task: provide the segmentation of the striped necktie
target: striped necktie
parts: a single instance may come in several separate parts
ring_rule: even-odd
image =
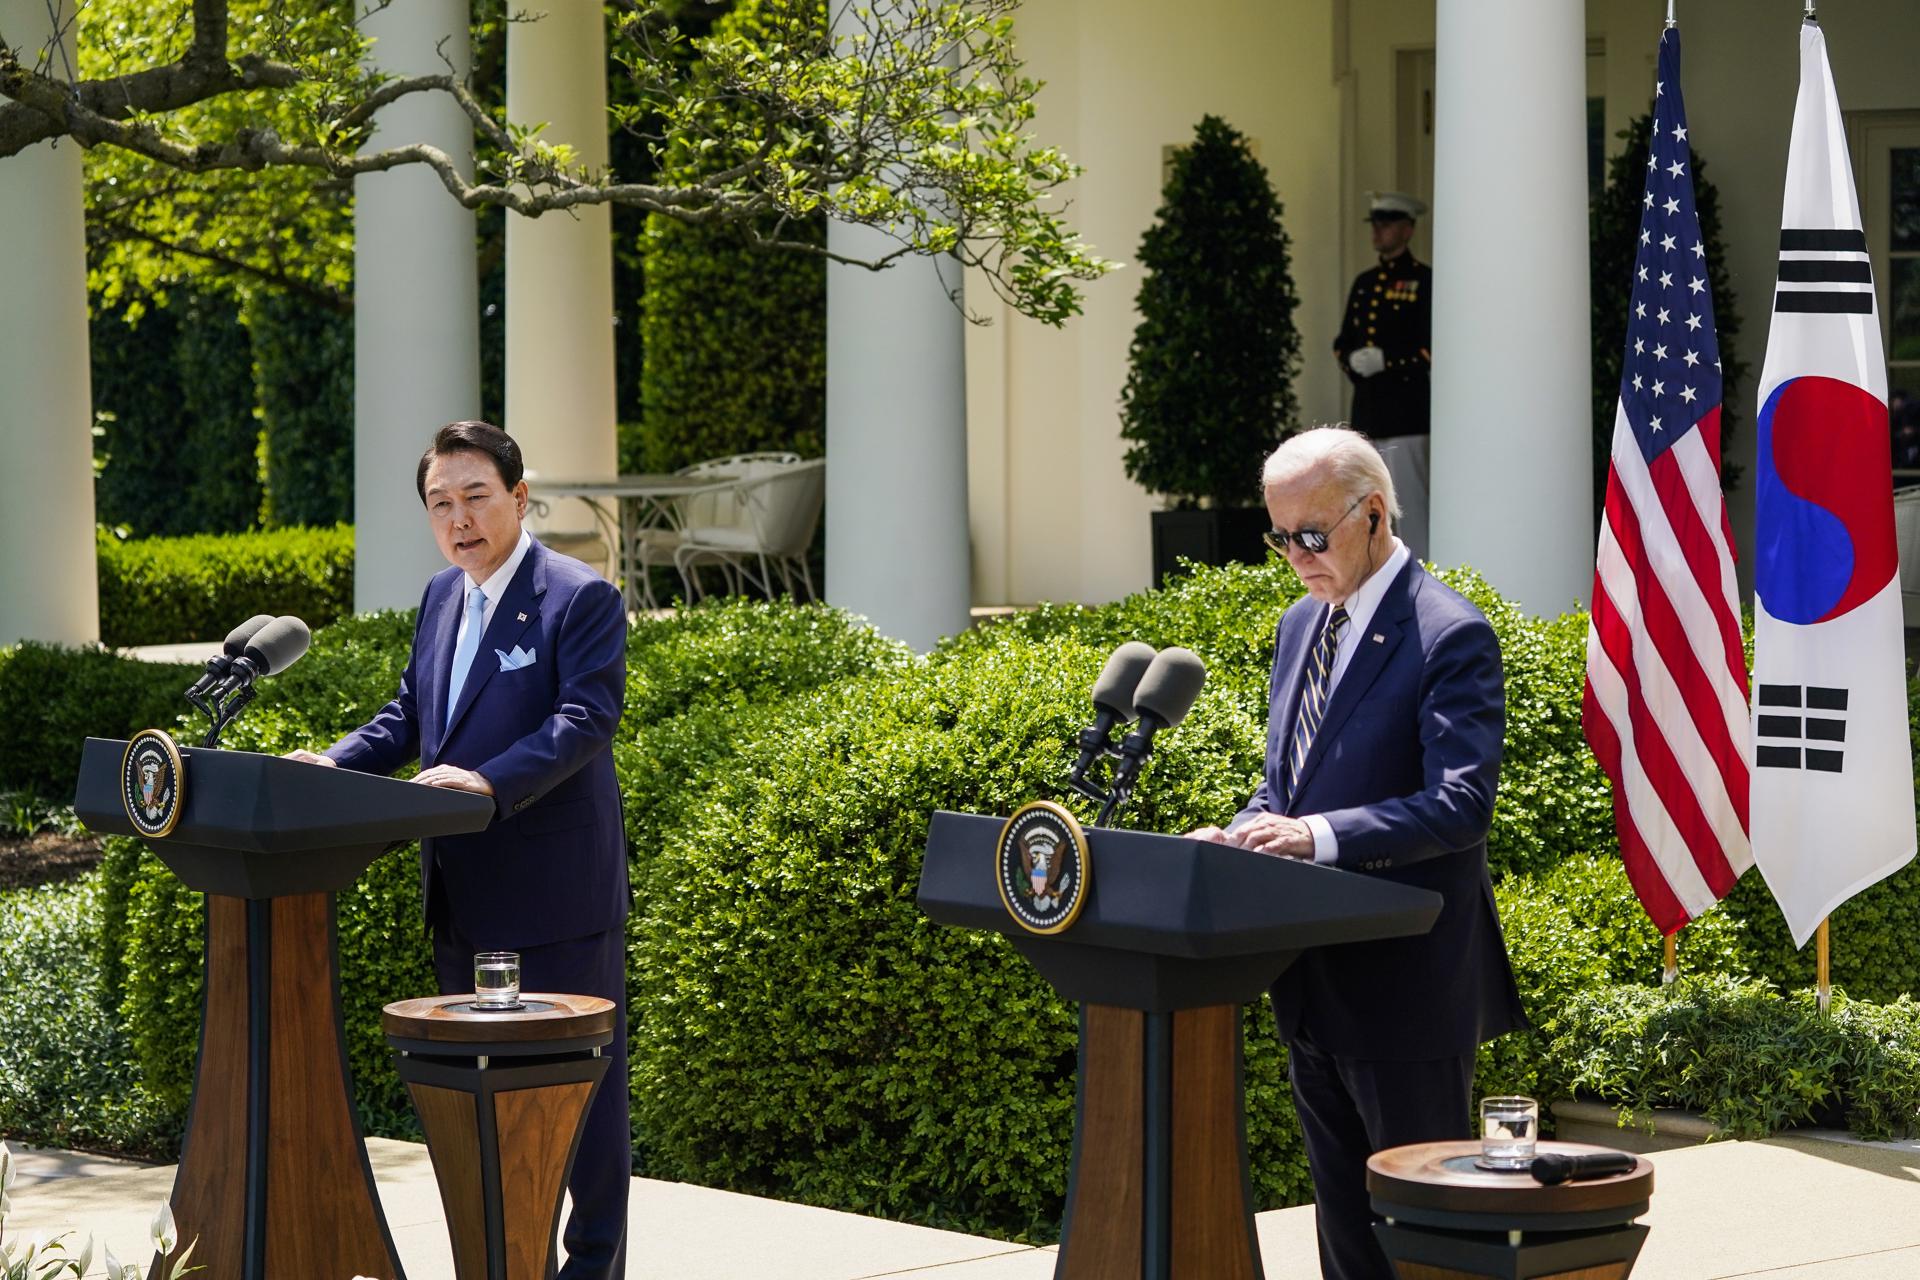
[[[1330,613],[1324,631],[1315,645],[1309,659],[1289,755],[1290,777],[1298,779],[1326,709],[1341,631],[1349,618],[1343,605],[1335,605]]]

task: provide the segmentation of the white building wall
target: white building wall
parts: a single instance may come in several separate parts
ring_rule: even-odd
[[[1141,275],[1132,257],[1159,204],[1163,147],[1185,144],[1202,114],[1215,113],[1252,138],[1285,207],[1285,224],[1293,239],[1305,359],[1297,386],[1304,415],[1317,419],[1337,400],[1339,374],[1327,352],[1340,317],[1324,300],[1344,290],[1341,263],[1325,246],[1338,242],[1339,98],[1333,75],[1333,10],[1322,0],[1188,0],[1174,12],[1155,0],[1028,0],[1020,12],[1019,40],[1028,73],[1044,82],[1035,129],[1088,170],[1068,191],[1067,218],[1101,254],[1130,264],[1087,289],[1086,313],[1058,331],[1008,314],[983,287],[969,289],[969,299],[995,323],[968,333],[970,472],[975,599],[984,603],[1112,599],[1150,584],[1149,514],[1157,502],[1125,476],[1118,415]]]

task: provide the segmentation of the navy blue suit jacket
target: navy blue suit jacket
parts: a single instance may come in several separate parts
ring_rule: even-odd
[[[420,606],[411,656],[396,696],[367,724],[343,737],[325,752],[344,768],[388,775],[417,758],[424,769],[443,762],[480,772],[493,786],[497,817],[481,832],[423,840],[423,900],[462,936],[486,946],[528,947],[585,936],[617,927],[627,914],[630,898],[621,805],[611,746],[623,705],[627,628],[620,592],[583,564],[533,540],[486,629],[450,723],[445,712],[451,664],[464,604],[464,572],[451,566],[430,580]],[[517,648],[533,653],[534,663],[505,671],[498,652]]]
[[[1498,643],[1489,623],[1475,607],[1410,561],[1391,583],[1364,632],[1342,637],[1353,649],[1298,778],[1289,780],[1284,763],[1295,721],[1306,661],[1328,613],[1326,604],[1305,598],[1285,611],[1277,627],[1264,780],[1236,822],[1260,812],[1324,816],[1338,841],[1337,867],[1437,891],[1445,906],[1427,935],[1326,947],[1306,952],[1275,983],[1273,998],[1283,1037],[1293,1039],[1303,1030],[1323,1051],[1349,1057],[1399,1062],[1463,1055],[1483,1041],[1526,1024],[1504,947],[1487,868],[1486,843],[1503,747],[1504,687]]]

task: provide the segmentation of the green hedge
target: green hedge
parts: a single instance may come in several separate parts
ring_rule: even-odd
[[[1645,1117],[1657,1106],[1696,1109],[1735,1138],[1758,1138],[1790,1126],[1843,1121],[1856,1133],[1871,1140],[1908,1136],[1920,1130],[1920,1006],[1907,996],[1881,1006],[1852,1002],[1836,990],[1832,1017],[1821,1017],[1809,990],[1783,996],[1771,982],[1722,974],[1682,979],[1670,988],[1613,986],[1576,994],[1566,1002],[1553,1052],[1567,1063],[1574,1087],[1622,1107],[1624,1118]]]
[[[354,387],[353,321],[351,315],[323,310],[305,298],[263,290],[255,295],[247,314],[253,337],[253,377],[261,413],[261,464],[266,483],[261,519],[268,528],[333,525],[353,521],[354,471],[353,439]],[[422,442],[437,424],[424,422],[420,427]]]
[[[181,695],[198,674],[194,667],[130,661],[99,648],[72,649],[27,642],[0,652],[0,724],[8,727],[0,737],[0,792],[19,791],[62,804],[71,803],[83,740],[89,736],[124,737],[149,726],[172,728],[188,707]]]
[[[98,875],[79,882],[0,894],[0,1044],[0,1133],[46,1145],[116,1150],[136,1155],[167,1155],[177,1146],[182,1112],[148,1093],[133,1065],[130,1044],[117,1010],[104,1001],[99,971],[92,962],[104,897]]]
[[[731,602],[646,621],[631,634],[626,717],[616,746],[638,895],[630,932],[635,1138],[645,1172],[824,1204],[1039,1239],[1055,1230],[1071,1135],[1074,1018],[1002,938],[934,927],[913,905],[928,812],[938,806],[1000,813],[1033,796],[1056,795],[1094,675],[1120,639],[1192,645],[1212,674],[1188,721],[1159,744],[1128,821],[1146,829],[1183,830],[1232,812],[1258,777],[1273,623],[1298,586],[1279,564],[1217,568],[1106,607],[1046,606],[969,632],[918,658],[827,608]],[[1582,993],[1657,986],[1660,941],[1629,896],[1612,842],[1605,786],[1577,737],[1582,619],[1527,619],[1465,573],[1448,576],[1486,607],[1505,652],[1511,729],[1491,845],[1511,953],[1536,1030],[1497,1042],[1482,1053],[1482,1085],[1554,1096],[1576,1086],[1571,1046],[1591,1040],[1598,1023],[1573,1011]],[[145,1086],[177,1106],[189,1075],[198,997],[198,905],[134,846],[117,844],[106,868],[104,987],[125,1013]],[[372,1132],[408,1132],[412,1125],[378,1039],[376,1005],[429,982],[412,865],[404,852],[386,858],[341,905],[342,959],[356,996],[346,1015],[362,1113]],[[305,661],[271,682],[230,743],[263,751],[323,742],[363,720],[391,694],[411,636],[408,614],[382,614],[326,628]],[[1262,1207],[1301,1202],[1311,1193],[1269,1017],[1259,1004],[1247,1009],[1249,1148]],[[1835,913],[1835,938],[1855,937],[1839,976],[1850,990],[1893,990],[1920,958],[1920,938],[1891,907],[1915,892],[1911,867]],[[1737,904],[1698,921],[1680,940],[1683,972],[1782,981],[1773,907]],[[1886,1036],[1849,1041],[1854,1078],[1896,1082],[1912,1052],[1898,1001],[1847,1015]],[[1892,1084],[1872,1089],[1860,1123],[1890,1125],[1905,1106]]]
[[[351,526],[122,541],[103,530],[97,540],[102,643],[116,647],[221,639],[232,626],[255,614],[294,614],[317,628],[348,615],[352,607],[354,538]]]
[[[249,334],[233,301],[216,295],[177,290],[167,299],[144,298],[137,306],[96,304],[90,327],[92,386],[96,423],[96,516],[103,524],[125,527],[138,536],[171,536],[244,530],[256,524],[261,500]]]

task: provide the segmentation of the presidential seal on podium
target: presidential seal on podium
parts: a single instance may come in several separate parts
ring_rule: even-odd
[[[122,760],[121,789],[126,815],[139,834],[152,839],[170,835],[179,821],[183,805],[184,765],[178,747],[166,732],[156,728],[141,731],[129,740]]]
[[[996,874],[1000,896],[1010,914],[1029,932],[1046,935],[1060,933],[1072,925],[1083,907],[1090,888],[1091,862],[1084,831],[1072,813],[1053,801],[1036,801],[1021,808],[1006,822],[997,845]]]

